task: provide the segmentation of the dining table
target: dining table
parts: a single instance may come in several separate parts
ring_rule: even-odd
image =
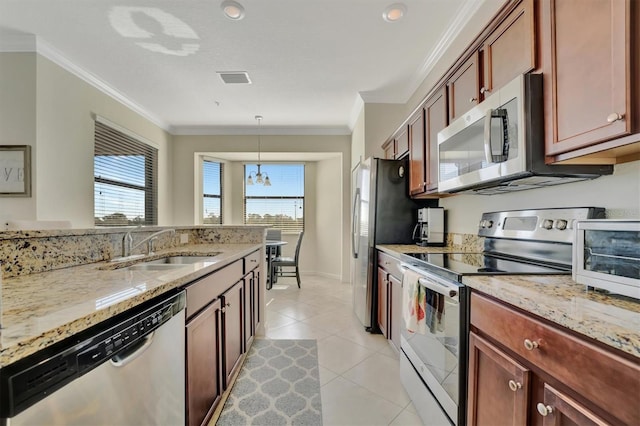
[[[266,240],[265,246],[267,265],[268,272],[267,273],[267,281],[266,286],[267,290],[271,289],[273,284],[275,281],[275,277],[272,270],[272,260],[280,254],[280,250],[282,246],[287,244],[287,241],[275,240]]]

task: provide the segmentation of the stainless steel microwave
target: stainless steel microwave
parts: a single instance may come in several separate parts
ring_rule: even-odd
[[[619,294],[640,299],[640,220],[585,220],[576,222],[572,273],[574,281],[588,286],[607,290],[612,293]]]
[[[438,192],[469,192],[488,195],[554,185],[595,178],[603,174],[612,174],[612,165],[549,165],[545,164],[542,77],[541,73],[521,75],[493,93],[483,101],[438,133]]]

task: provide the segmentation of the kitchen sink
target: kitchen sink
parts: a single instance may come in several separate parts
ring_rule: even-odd
[[[151,271],[158,271],[179,268],[186,265],[209,261],[219,254],[221,252],[215,252],[205,256],[199,255],[182,255],[168,256],[152,260],[144,261],[125,267],[120,268],[126,270]]]

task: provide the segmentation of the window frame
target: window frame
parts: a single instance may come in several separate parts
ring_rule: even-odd
[[[131,226],[136,225],[155,226],[158,222],[158,155],[159,151],[156,145],[148,142],[143,138],[107,120],[96,117],[94,131],[94,226],[98,227]],[[131,219],[127,218],[127,224],[98,222],[95,193],[97,183],[108,185],[118,188],[139,190],[144,192],[144,221],[132,223]],[[144,156],[144,186],[132,183],[96,176],[95,172],[96,158],[102,156],[127,156],[133,154],[137,156]],[[110,150],[116,150],[112,153],[104,154]],[[102,219],[109,215],[103,215]]]
[[[201,195],[200,218],[202,224],[217,224],[222,225],[224,222],[224,163],[225,162],[202,156],[200,164],[201,186]],[[205,193],[205,186],[204,182],[205,176],[204,168],[206,163],[215,163],[219,165],[219,170],[220,174],[219,178],[220,184],[220,195],[210,194]],[[218,198],[220,201],[220,223],[207,223],[204,213],[205,205],[205,198]]]
[[[247,166],[256,167],[257,169],[257,163],[249,162],[243,163],[243,224],[250,225],[247,221],[247,199],[254,200],[280,200],[287,199],[296,200],[301,199],[303,212],[301,228],[293,230],[289,228],[285,229],[274,224],[268,224],[271,228],[281,230],[283,234],[296,234],[305,231],[306,225],[306,199],[305,191],[306,181],[306,164],[303,162],[271,162],[267,163],[261,162],[261,166],[268,165],[280,165],[284,166],[289,165],[297,165],[302,166],[302,188],[303,194],[300,196],[283,196],[279,195],[275,196],[266,196],[262,195],[258,196],[247,196],[247,185],[246,181],[247,173]]]

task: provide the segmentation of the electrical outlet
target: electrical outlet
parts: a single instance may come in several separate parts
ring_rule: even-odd
[[[181,233],[180,236],[180,243],[183,244],[187,244],[189,239],[189,234],[187,233]]]
[[[453,237],[453,244],[456,245],[462,245],[462,235],[458,234],[454,234]]]

